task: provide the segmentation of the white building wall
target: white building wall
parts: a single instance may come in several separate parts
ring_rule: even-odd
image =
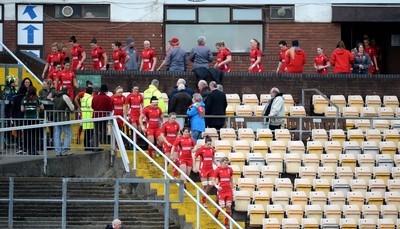
[[[349,2],[345,0],[334,0],[328,1],[324,0],[316,1],[308,1],[272,0],[267,1],[265,0],[187,0],[107,0],[105,1],[91,0],[31,0],[27,1],[7,0],[1,0],[0,3],[4,4],[4,20],[15,20],[15,3],[24,4],[110,4],[110,20],[113,22],[163,22],[163,8],[164,4],[189,5],[276,5],[295,5],[295,22],[331,22],[332,14],[331,4],[349,4]],[[387,0],[378,2],[377,0],[353,0],[350,4],[400,4],[399,0]]]

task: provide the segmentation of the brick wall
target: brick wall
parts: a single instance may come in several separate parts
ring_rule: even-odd
[[[47,20],[45,23],[45,41],[44,54],[49,53],[51,44],[55,42],[60,42],[65,43],[69,46],[69,40],[70,36],[75,35],[78,41],[85,49],[90,57],[90,40],[94,37],[98,40],[98,44],[104,48],[108,54],[112,53],[111,47],[111,43],[116,40],[121,41],[124,46],[126,37],[131,36],[135,38],[137,47],[141,50],[143,40],[148,39],[152,41],[152,46],[156,51],[160,60],[159,64],[164,57],[163,28],[162,23],[133,23],[99,22],[66,22],[51,21]],[[277,66],[279,51],[278,42],[281,40],[286,40],[290,47],[291,40],[297,39],[300,41],[300,45],[305,51],[307,55],[307,62],[305,68],[305,73],[310,73],[314,72],[313,65],[313,58],[316,53],[316,47],[319,45],[326,47],[326,52],[329,57],[341,35],[341,28],[340,24],[326,23],[270,23],[265,25],[264,44],[265,50],[262,60],[266,72],[274,72]],[[249,58],[247,54],[242,55],[238,54],[233,56],[232,71],[247,72],[249,65]],[[90,58],[86,62],[86,66],[91,67],[91,63]],[[207,44],[210,48],[215,44]],[[15,30],[14,26],[11,31]],[[213,66],[214,62],[209,66]]]
[[[3,21],[3,40],[5,45],[11,50],[16,50],[17,37],[16,36],[16,21]]]

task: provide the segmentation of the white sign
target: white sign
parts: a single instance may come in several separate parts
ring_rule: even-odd
[[[17,33],[18,31],[18,45],[43,45],[43,24],[41,23],[19,23]]]
[[[25,51],[31,54],[32,54],[37,57],[40,58],[41,51],[39,50],[32,50],[34,49],[30,50],[32,49],[26,50],[28,49],[24,49],[20,51]]]
[[[3,42],[3,23],[0,23],[0,42]],[[0,45],[0,51],[3,51],[3,46]]]
[[[18,5],[18,13],[17,15],[18,21],[43,21],[43,5]]]

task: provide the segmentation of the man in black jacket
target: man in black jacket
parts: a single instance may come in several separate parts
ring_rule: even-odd
[[[209,93],[205,102],[206,109],[206,116],[209,115],[221,115],[225,116],[226,112],[227,102],[225,93],[217,89],[217,84],[215,81],[211,81],[209,85],[211,92]],[[215,128],[218,130],[222,128],[225,124],[225,117],[223,118],[206,118],[206,125],[210,128]]]
[[[168,113],[174,112],[178,115],[186,115],[186,112],[188,108],[192,103],[192,98],[185,90],[185,85],[183,84],[179,84],[178,87],[178,92],[171,98],[171,102],[169,107],[168,109]],[[177,117],[176,121],[180,126],[181,130],[184,126],[185,117]]]

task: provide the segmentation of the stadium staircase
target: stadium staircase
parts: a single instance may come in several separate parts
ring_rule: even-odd
[[[61,202],[56,203],[54,202],[14,202],[14,229],[25,228],[47,228],[51,229],[60,228],[61,216]],[[113,203],[68,203],[67,208],[67,228],[103,228],[112,221],[114,207]],[[146,228],[164,228],[164,213],[147,203],[120,203],[119,208],[119,217],[123,223],[123,228],[133,228],[137,229]],[[14,182],[14,198],[39,199],[61,199],[62,191],[62,178],[30,178],[15,178]],[[114,188],[112,183],[78,183],[68,183],[68,199],[112,199],[114,194]],[[0,206],[0,228],[7,228],[7,224],[8,204],[2,203]],[[8,178],[0,178],[0,198],[8,198],[9,182]],[[131,194],[121,194],[119,199],[138,199]],[[169,228],[174,229],[180,228],[180,226],[175,224],[171,221]]]

